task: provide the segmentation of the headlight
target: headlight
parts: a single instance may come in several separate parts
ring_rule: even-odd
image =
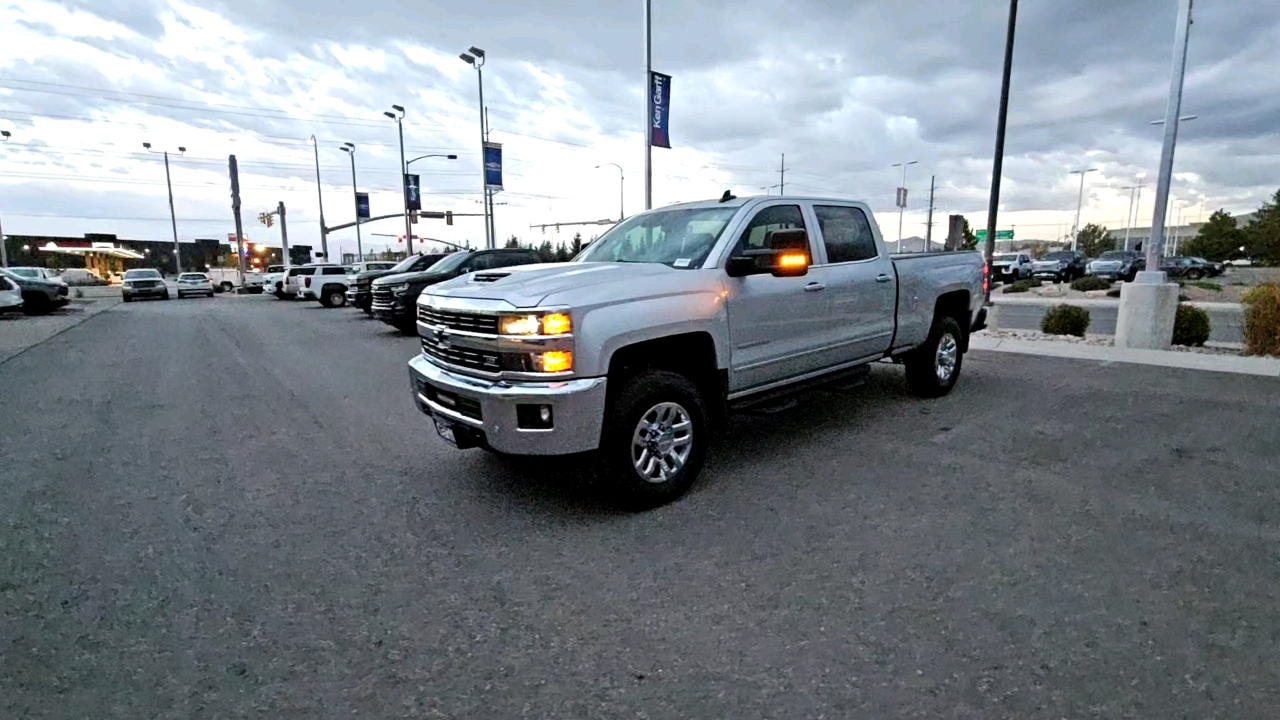
[[[408,283],[400,283],[402,284],[387,285],[385,288],[394,294],[402,294],[407,291],[408,287]]]
[[[552,373],[571,371],[573,367],[573,357],[571,351],[550,351],[531,355],[535,370],[539,372]]]
[[[543,335],[550,336],[567,334],[571,332],[571,320],[567,313],[554,312],[550,313],[511,315],[501,316],[499,320],[499,333],[505,335]]]

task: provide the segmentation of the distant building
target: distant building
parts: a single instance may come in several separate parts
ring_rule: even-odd
[[[113,234],[86,233],[83,237],[7,235],[4,240],[10,264],[70,268],[87,267],[102,276],[132,268],[151,267],[170,273],[174,272],[173,245],[172,241],[123,239]],[[179,243],[183,271],[197,271],[212,267],[236,265],[236,257],[228,241],[216,239],[198,239]],[[281,262],[282,253],[280,248],[249,244],[252,250],[247,258],[247,267]],[[296,263],[310,262],[312,248],[308,245],[291,245],[290,254]]]

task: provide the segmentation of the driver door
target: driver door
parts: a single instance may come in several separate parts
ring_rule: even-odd
[[[730,392],[745,390],[821,369],[825,363],[823,352],[825,327],[830,323],[830,304],[825,284],[812,274],[800,277],[776,277],[768,273],[725,278],[731,350],[730,367]],[[746,250],[764,248],[767,234],[775,230],[808,229],[804,210],[799,203],[778,201],[759,209],[741,232],[729,257],[735,256]],[[821,258],[814,233],[809,232],[810,258]]]

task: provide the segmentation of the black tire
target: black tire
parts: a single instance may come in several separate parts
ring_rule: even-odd
[[[684,376],[664,370],[646,370],[623,380],[621,388],[607,406],[599,454],[602,468],[620,506],[635,511],[651,509],[676,500],[689,489],[702,468],[710,433],[706,405],[696,385]],[[667,462],[646,460],[644,454],[659,446],[679,460],[678,446],[683,437],[689,438],[683,461],[674,472],[668,475]],[[687,436],[676,428],[664,427],[660,436],[652,438],[648,448],[635,443],[643,420],[661,428],[671,421],[681,425],[680,417],[688,422]],[[646,478],[637,467],[642,462],[659,475],[658,479]]]
[[[229,282],[223,281],[218,286],[221,292],[231,292],[234,288],[233,284]]]
[[[128,296],[122,296],[122,302],[127,303],[131,302],[132,298]]]
[[[337,307],[342,307],[346,305],[345,289],[340,287],[336,288],[326,288],[321,291],[321,304],[326,307],[330,308]]]
[[[48,315],[52,310],[52,303],[42,294],[33,292],[23,294],[23,313],[29,316]]]
[[[1199,269],[1190,270],[1186,273],[1186,277],[1188,280],[1195,281],[1199,280],[1203,278],[1203,274]]]
[[[161,295],[161,300],[166,300],[164,301],[170,300],[170,295],[168,291],[167,290]]]
[[[904,358],[907,385],[910,391],[919,397],[932,398],[944,396],[952,390],[960,374],[963,359],[964,333],[956,319],[948,316],[940,316],[935,318],[926,341]],[[951,358],[951,363],[944,378],[942,369],[947,366],[946,358]],[[945,350],[949,345],[950,351]]]

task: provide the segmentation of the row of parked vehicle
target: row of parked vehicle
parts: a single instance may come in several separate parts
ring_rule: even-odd
[[[1031,278],[1050,280],[1056,283],[1069,282],[1087,275],[1109,280],[1132,281],[1138,272],[1146,269],[1145,255],[1132,251],[1105,251],[1092,261],[1079,251],[1055,251],[1036,259],[1027,252],[1005,253],[996,254],[993,258],[992,282],[1010,283]],[[1211,262],[1202,258],[1174,256],[1164,258],[1161,267],[1169,277],[1182,278],[1193,281],[1208,277],[1215,277],[1225,272],[1225,264],[1218,262]]]

